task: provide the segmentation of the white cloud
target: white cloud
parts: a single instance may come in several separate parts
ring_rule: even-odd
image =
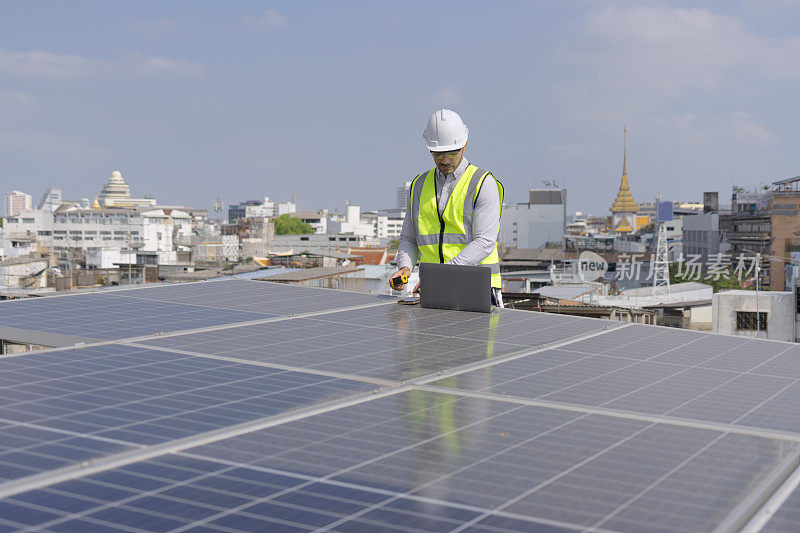
[[[673,139],[680,139],[690,145],[711,145],[719,147],[723,145],[730,147],[753,146],[768,146],[776,144],[779,139],[777,135],[752,118],[749,113],[739,110],[735,110],[727,113],[719,114],[710,113],[698,115],[691,113],[674,115],[656,121]]]
[[[170,75],[192,77],[201,77],[206,74],[207,68],[203,65],[198,63],[180,60],[175,60],[159,57],[141,58],[133,62],[136,72],[147,75]]]
[[[239,23],[240,27],[256,30],[267,30],[285,27],[288,25],[288,20],[285,16],[278,12],[270,9],[257,16],[247,16],[241,19]]]
[[[56,78],[72,78],[89,76],[99,71],[107,70],[113,67],[114,63],[109,61],[93,60],[73,55],[57,54],[41,51],[24,52],[0,50],[0,72],[20,76],[34,76]]]
[[[36,99],[29,94],[17,91],[9,90],[0,90],[0,109],[14,109],[29,108],[36,105]]]
[[[162,36],[172,34],[176,26],[174,20],[167,18],[159,18],[159,19],[148,21],[140,21],[130,23],[130,28],[134,31],[141,34],[149,36]]]
[[[0,49],[0,72],[17,76],[24,76],[68,79],[115,75],[160,75],[164,74],[181,76],[196,77],[204,75],[208,69],[203,65],[193,62],[156,57],[152,58],[134,56],[129,59],[121,61],[92,59],[74,55],[58,54],[42,51],[20,52]]]
[[[717,89],[738,77],[745,80],[769,79],[800,80],[800,39],[793,37],[778,39],[755,33],[737,18],[713,13],[706,9],[682,9],[663,6],[639,6],[629,7],[609,7],[591,12],[584,26],[584,40],[579,44],[561,55],[565,61],[587,67],[594,72],[596,82],[602,87],[676,94],[689,89]]]

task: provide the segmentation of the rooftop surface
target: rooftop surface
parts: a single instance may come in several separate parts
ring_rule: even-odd
[[[0,302],[0,334],[61,336],[61,347],[0,358],[0,530],[240,531],[244,530],[417,531],[736,531],[795,531],[800,510],[800,416],[800,345],[527,311],[501,310],[483,314],[399,306],[390,298],[245,280],[224,280]]]

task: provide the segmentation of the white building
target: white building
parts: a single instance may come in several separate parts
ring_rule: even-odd
[[[85,249],[90,247],[119,248],[138,247],[146,251],[172,251],[174,247],[173,237],[191,235],[191,218],[185,211],[156,209],[143,212],[136,209],[121,208],[93,209],[64,204],[54,212],[42,210],[23,211],[18,216],[6,218],[4,225],[4,236],[8,239],[27,237],[36,239],[41,247],[61,251],[74,248]]]
[[[330,233],[326,234],[286,235],[275,235],[270,243],[270,253],[299,253],[305,251],[313,253],[329,253],[338,250],[345,250],[351,247],[372,247],[380,245],[380,241],[373,237],[343,233]]]
[[[294,212],[293,216],[308,224],[314,229],[316,234],[326,234],[328,231],[328,222],[327,211],[324,210],[316,213],[306,212]]]
[[[264,201],[252,200],[229,206],[228,216],[229,222],[232,223],[243,218],[271,218],[280,216],[286,214],[291,214],[296,212],[296,204],[293,202],[281,202],[270,200],[269,196],[265,196]]]
[[[40,210],[53,211],[59,207],[63,202],[63,193],[61,187],[51,187],[46,190],[44,194],[43,194],[37,207]]]
[[[566,189],[530,189],[529,194],[529,202],[504,206],[502,212],[499,241],[509,247],[533,249],[542,248],[551,243],[561,244],[566,227]]]
[[[361,215],[361,223],[372,225],[372,235],[380,239],[391,240],[398,239],[402,231],[403,219],[391,217],[380,212],[369,212]]]
[[[17,216],[21,211],[32,209],[32,196],[20,191],[15,190],[5,194],[5,216]]]
[[[131,197],[130,186],[126,183],[122,177],[121,172],[117,171],[112,171],[111,176],[99,195],[99,204],[106,207],[153,207],[157,204],[155,198],[149,197],[139,199]]]
[[[795,342],[798,337],[798,322],[794,294],[789,291],[759,291],[757,296],[754,290],[731,290],[714,294],[712,299],[713,317],[713,333]]]
[[[344,216],[332,217],[328,224],[328,232],[333,233],[352,234],[365,237],[375,237],[375,225],[371,222],[362,221],[360,213],[360,207],[356,205],[348,205],[346,215]]]
[[[395,208],[400,211],[405,211],[407,208],[409,200],[410,192],[411,181],[406,181],[403,186],[401,186],[396,189]]]

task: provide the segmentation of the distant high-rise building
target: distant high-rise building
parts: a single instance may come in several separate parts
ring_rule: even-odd
[[[63,198],[62,189],[59,187],[52,187],[47,189],[42,196],[38,205],[38,209],[42,210],[53,211],[63,202]]]
[[[282,202],[271,200],[266,196],[263,201],[257,200],[249,200],[228,206],[228,219],[230,224],[244,218],[268,218],[277,217],[286,214],[291,214],[296,212],[296,204],[293,202]]]
[[[534,249],[556,244],[561,244],[566,227],[566,189],[556,188],[548,189],[529,189],[529,202],[507,205],[503,206],[500,227],[500,242],[509,247]]]
[[[396,191],[396,209],[403,211],[407,210],[407,206],[409,198],[411,182],[410,181],[406,181],[403,186],[398,187]]]
[[[32,196],[20,191],[15,190],[10,192],[6,193],[5,211],[6,216],[15,216],[24,210],[30,210],[32,207]]]

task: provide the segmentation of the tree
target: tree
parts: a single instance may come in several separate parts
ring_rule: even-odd
[[[273,220],[274,225],[275,235],[306,234],[314,233],[314,229],[309,224],[304,222],[298,218],[292,217],[288,214],[283,214]]]
[[[714,293],[721,291],[719,290],[737,289],[741,289],[742,285],[736,272],[732,272],[729,267],[725,267],[719,268],[716,274],[709,272],[707,267],[695,270],[681,262],[670,263],[669,269],[670,277],[670,284],[674,284],[695,281],[711,285]],[[719,279],[712,279],[715,277]]]

